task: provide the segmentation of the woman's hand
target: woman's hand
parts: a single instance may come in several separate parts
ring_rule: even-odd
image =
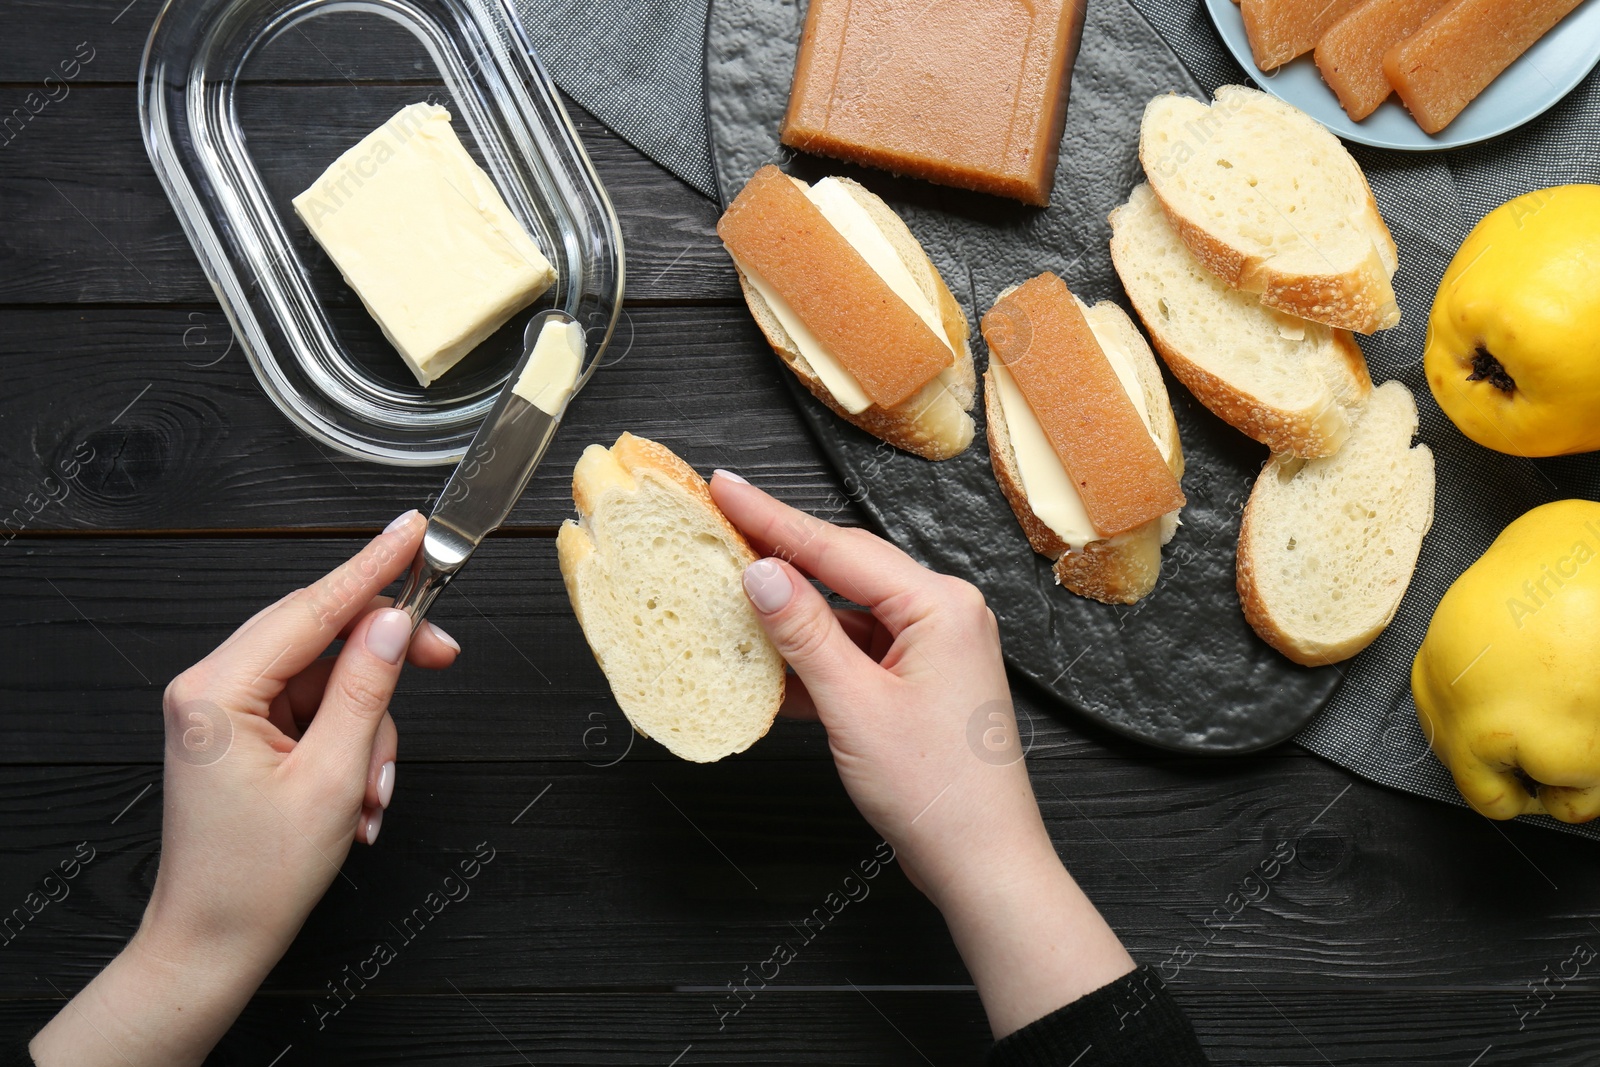
[[[374,843],[394,786],[397,733],[387,708],[404,660],[430,669],[450,666],[460,648],[442,631],[427,623],[412,636],[410,618],[375,595],[409,566],[426,523],[410,511],[334,572],[259,612],[209,655],[170,683],[164,698],[166,729],[162,854],[154,891],[139,930],[124,951],[33,1040],[31,1051],[40,1067],[99,1064],[170,1065],[200,1063],[284,952],[338,872],[353,842]],[[334,639],[345,645],[336,656],[322,656]]]
[[[765,557],[745,570],[745,588],[769,636],[799,678],[785,704],[786,714],[821,719],[842,781],[862,814],[893,847],[911,879],[941,910],[978,986],[997,1038],[1133,970],[1133,961],[1057,859],[1034,797],[1020,748],[995,617],[972,584],[929,571],[898,549],[865,531],[839,528],[789,507],[721,470],[710,483],[717,505]],[[815,578],[868,612],[833,609],[807,579]]]

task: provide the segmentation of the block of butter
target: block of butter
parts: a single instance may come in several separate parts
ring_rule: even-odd
[[[470,157],[453,130],[446,108],[417,102],[406,107],[336,160],[310,187],[293,200],[294,208],[423,386],[433,382],[553,283],[555,275],[550,262],[510,210],[485,171]]]

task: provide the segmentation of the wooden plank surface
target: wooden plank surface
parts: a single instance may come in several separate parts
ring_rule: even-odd
[[[156,307],[132,309],[0,308],[0,364],[8,368],[8,386],[0,404],[0,538],[6,530],[190,530],[347,527],[375,531],[401,510],[429,501],[442,487],[449,469],[398,469],[352,459],[306,437],[265,397],[219,310]],[[616,344],[578,400],[509,525],[550,530],[573,512],[569,477],[582,448],[629,431],[667,443],[705,475],[718,466],[737,470],[797,506],[852,524],[860,519],[808,436],[774,358],[743,307],[629,307],[618,325]]]
[[[501,1067],[518,1063],[667,1066],[679,1055],[681,1067],[716,1064],[762,1067],[804,1063],[854,1067],[917,1067],[977,1064],[986,1048],[986,1029],[972,994],[963,990],[767,989],[720,1032],[713,1002],[705,992],[513,993],[474,989],[470,972],[455,977],[463,992],[406,997],[367,990],[319,1031],[305,996],[263,996],[254,1001],[216,1054],[219,1064],[262,1064],[287,1049],[277,1067],[323,1064],[424,1067]],[[1504,1067],[1593,1067],[1592,1026],[1600,1001],[1593,990],[1566,990],[1519,1031],[1519,991],[1343,987],[1331,984],[1306,990],[1180,988],[1175,992],[1216,1063],[1247,1067],[1393,1067],[1468,1067],[1474,1063]],[[0,1030],[36,1030],[60,1005],[57,999],[0,1001]]]
[[[377,849],[359,849],[307,929],[210,1062],[241,1065],[530,1063],[974,1064],[988,1045],[982,1013],[937,914],[891,867],[742,1012],[724,1021],[726,986],[764,958],[876,843],[838,785],[820,727],[783,722],[749,753],[709,768],[684,764],[628,731],[565,604],[548,534],[571,510],[566,478],[582,445],[630,429],[669,443],[699,469],[731,466],[798,505],[849,523],[859,518],[805,433],[775,364],[743,311],[709,203],[574,107],[573,116],[624,223],[630,299],[613,363],[596,377],[503,536],[491,540],[434,612],[467,651],[445,675],[408,672],[396,702],[402,751],[395,803]],[[0,541],[0,588],[8,597],[0,682],[0,905],[12,906],[82,840],[98,852],[72,891],[0,945],[0,1033],[34,1030],[118,948],[135,926],[156,870],[159,838],[160,689],[258,606],[329,569],[396,512],[430,499],[443,471],[397,471],[336,457],[300,436],[256,386],[153,173],[137,133],[134,78],[157,0],[9,0],[0,11],[0,122],[85,44],[93,51],[64,94],[0,139],[0,457],[0,507],[22,535]],[[1218,1064],[1594,1065],[1595,968],[1551,992],[1576,945],[1600,946],[1600,855],[1589,842],[1382,790],[1292,747],[1244,759],[1201,761],[1159,756],[1086,727],[1021,686],[1017,706],[1035,734],[1029,769],[1058,850],[1140,959],[1165,973]],[[303,181],[308,155],[335,156],[380,112],[440,90],[410,41],[380,20],[341,14],[339,31],[280,41],[242,91],[255,154],[280,200]],[[469,898],[452,905],[352,1002],[318,1027],[318,998],[481,840],[497,850]],[[300,252],[341,314],[361,314],[304,240]]]
[[[73,763],[159,761],[161,748],[160,696],[168,680],[202,657],[259,608],[331,570],[358,548],[360,541],[312,539],[127,540],[97,539],[14,540],[0,550],[0,587],[7,590],[10,609],[0,625],[15,652],[0,680],[0,700],[8,714],[0,762]],[[407,672],[396,707],[408,753],[427,759],[471,760],[531,757],[608,763],[628,747],[629,731],[571,613],[557,566],[553,538],[491,538],[437,603],[430,615],[461,642],[465,654],[448,672]],[[780,734],[755,751],[788,759],[805,752],[827,755],[818,738]],[[669,758],[656,744],[639,741],[633,758]]]
[[[264,997],[254,1003],[219,1051],[219,1063],[255,1063],[288,1048],[280,1067],[326,1062],[355,1065],[404,1063],[421,1067],[535,1063],[626,1064],[705,1064],[773,1065],[806,1063],[892,1067],[978,1063],[985,1044],[985,1025],[973,1014],[969,992],[859,990],[833,991],[769,991],[749,1010],[750,1028],[718,1032],[703,994],[455,994],[413,997],[363,996],[321,1032],[302,1018],[308,1011],[302,998]],[[1492,1063],[1509,1067],[1590,1067],[1592,1014],[1600,1008],[1593,991],[1567,992],[1525,1030],[1517,1031],[1510,991],[1394,991],[1330,988],[1277,994],[1267,1001],[1250,991],[1183,991],[1178,996],[1216,1062],[1251,1067],[1406,1064],[1421,1067],[1462,1067],[1492,1048]],[[40,1026],[59,1003],[43,1000],[0,1003],[0,1025]],[[1474,1043],[1487,1018],[1501,1023],[1498,1043]],[[1373,1033],[1386,1036],[1399,1059],[1375,1054]],[[1342,1025],[1323,1009],[1331,998],[1347,1006]]]
[[[70,80],[72,86],[135,81],[147,39],[163,0],[7,0],[0,18],[0,72],[19,84],[42,83],[46,77],[62,78],[60,63],[70,57],[91,56]],[[263,48],[245,69],[245,78],[360,83],[373,81],[435,83],[440,78],[435,65],[408,30],[386,18],[359,11],[320,13]]]
[[[815,907],[876,847],[876,837],[850,806],[827,759],[736,759],[712,766],[630,757],[610,767],[528,757],[521,738],[509,736],[501,762],[438,763],[415,759],[403,736],[396,793],[377,848],[359,848],[268,987],[275,992],[317,990],[347,962],[361,959],[464,856],[485,840],[498,856],[466,902],[408,948],[383,981],[388,993],[441,991],[441,977],[484,967],[478,987],[535,990],[723,986]],[[1135,955],[1177,985],[1267,990],[1354,987],[1521,989],[1559,970],[1577,943],[1600,944],[1595,894],[1600,856],[1563,835],[1528,826],[1491,827],[1469,812],[1383,791],[1311,757],[1288,754],[1227,765],[1194,760],[1044,759],[1030,767],[1057,849]],[[0,805],[8,815],[0,899],[16,900],[84,840],[98,856],[66,900],[45,910],[7,946],[0,997],[36,994],[33,976],[48,970],[64,985],[86,981],[136,926],[157,860],[161,790],[156,766],[0,768]],[[968,981],[936,913],[897,872],[880,877],[806,948],[782,984],[961,984]]]
[[[0,303],[214,303],[214,296],[150,165],[138,128],[134,85],[81,85],[57,105],[40,113],[0,150],[0,217],[8,221],[0,241]],[[568,103],[587,149],[604,181],[622,224],[628,256],[629,301],[730,302],[738,299],[736,278],[724,251],[714,237],[715,206]],[[270,171],[295,137],[315,140],[314,152],[299,147],[295,157],[331,161],[371,128],[356,129],[336,120],[354,93],[398,107],[427,95],[426,88],[382,86],[252,86],[253,113],[270,115],[275,106],[294,119],[279,125],[265,119],[252,129],[252,154]],[[3,90],[24,98],[26,87]]]

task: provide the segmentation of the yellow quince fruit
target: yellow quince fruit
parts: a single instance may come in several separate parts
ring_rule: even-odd
[[[1472,232],[1447,269],[1430,315],[1424,361],[1428,383],[1439,405],[1466,436],[1487,448],[1520,456],[1552,456],[1600,449],[1600,185],[1559,186],[1518,197],[1487,215]]]
[[[1600,502],[1564,500],[1534,508],[1509,525],[1482,556],[1456,580],[1437,607],[1412,668],[1412,690],[1423,732],[1471,808],[1495,820],[1545,812],[1565,822],[1585,822],[1600,815],[1600,558]]]

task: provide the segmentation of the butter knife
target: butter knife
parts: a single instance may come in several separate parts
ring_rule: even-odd
[[[523,355],[432,510],[422,544],[394,606],[411,614],[413,629],[420,624],[433,602],[459,571],[487,534],[502,524],[525,489],[554,436],[569,402],[591,375],[596,361],[586,361],[585,329],[569,314],[554,308],[535,315],[525,330]]]

